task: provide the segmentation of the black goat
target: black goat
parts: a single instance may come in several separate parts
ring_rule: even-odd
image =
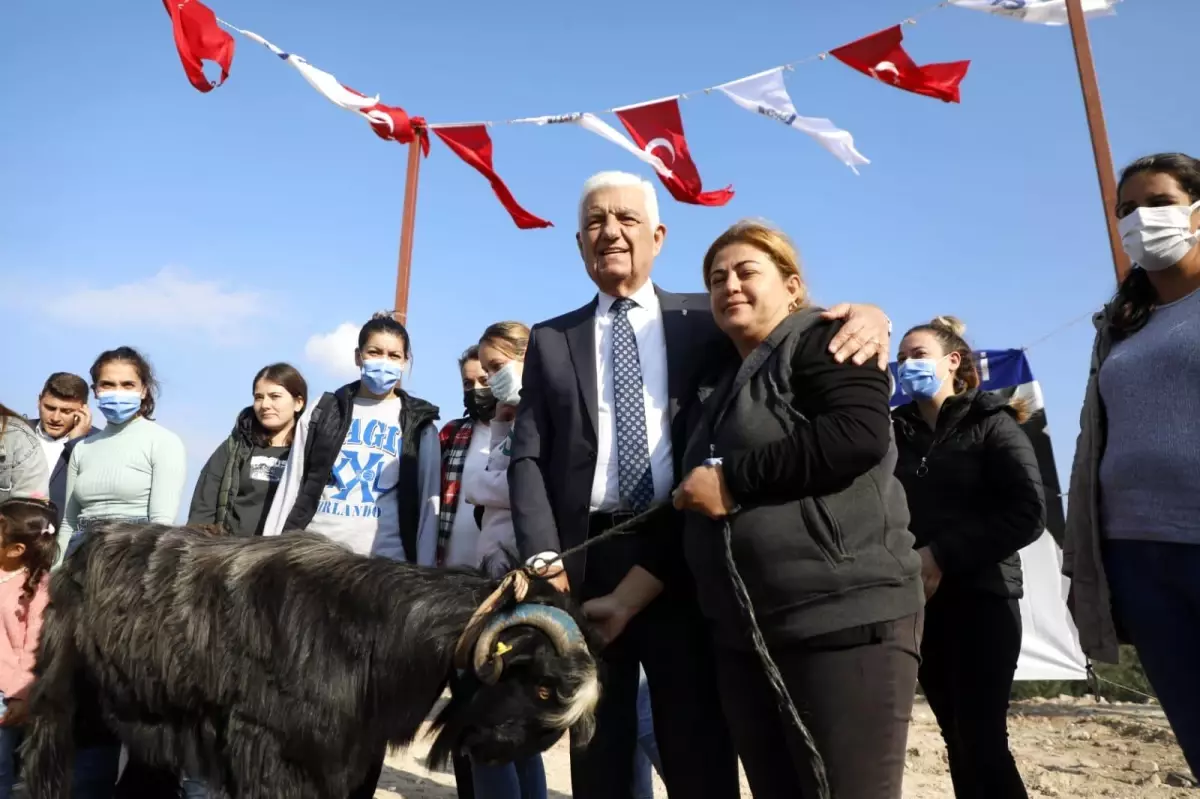
[[[35,672],[23,773],[31,799],[65,799],[69,792],[73,727],[82,716],[98,715],[140,761],[206,781],[215,797],[309,799],[346,796],[385,747],[410,744],[458,665],[453,698],[435,721],[431,765],[462,749],[483,762],[504,762],[544,750],[570,729],[579,743],[590,738],[600,688],[595,664],[577,610],[545,580],[492,580],[466,570],[438,570],[356,555],[320,535],[301,533],[253,539],[221,537],[205,529],[116,522],[95,527],[52,579]]]

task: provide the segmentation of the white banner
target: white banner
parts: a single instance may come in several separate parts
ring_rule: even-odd
[[[257,34],[222,22],[225,26],[257,42],[294,67],[310,85],[331,102],[344,109],[361,113],[379,103],[379,97],[365,97],[346,88],[333,75],[315,67],[298,55],[287,53]]]
[[[745,109],[774,119],[812,137],[827,150],[858,174],[856,166],[870,164],[869,160],[855,149],[853,137],[849,132],[838,128],[828,119],[801,117],[796,111],[783,80],[783,68],[779,67],[765,72],[716,87],[724,93],[736,104]]]
[[[1086,680],[1086,660],[1079,646],[1077,631],[1066,605],[1069,582],[1061,573],[1062,553],[1050,532],[1045,532],[1037,541],[1020,551],[1024,582],[1024,597],[1019,600],[1022,622],[1022,643],[1015,679],[1019,681],[1042,680]]]
[[[672,173],[662,160],[638,147],[621,133],[591,113],[574,113],[562,115],[535,117],[513,120],[514,123],[524,123],[542,126],[550,124],[570,123],[575,124],[600,136],[625,150],[635,157],[654,168],[657,173],[665,178],[670,178]]]
[[[952,4],[959,7],[1005,16],[1029,23],[1048,25],[1066,25],[1068,20],[1065,0],[951,0]],[[1115,5],[1120,0],[1082,0],[1082,6],[1086,17],[1111,15],[1115,14]]]

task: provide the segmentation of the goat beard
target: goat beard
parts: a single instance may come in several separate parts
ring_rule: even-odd
[[[540,656],[524,654],[530,649],[527,641],[516,644],[516,664],[504,666],[510,678],[497,686],[487,686],[468,673],[450,681],[451,697],[430,725],[435,738],[426,761],[428,768],[443,769],[454,754],[470,754],[473,760],[490,764],[499,764],[521,759],[546,751],[569,731],[573,747],[582,747],[589,743],[595,731],[595,711],[601,692],[598,663],[587,651],[554,654],[553,677],[537,674],[531,663]],[[547,699],[535,698],[535,686],[548,681],[559,683]],[[530,637],[541,638],[541,658],[551,649],[549,641],[539,632],[531,632]]]

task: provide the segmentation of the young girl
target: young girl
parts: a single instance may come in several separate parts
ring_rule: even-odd
[[[153,420],[158,385],[148,361],[130,346],[102,352],[91,368],[92,387],[107,425],[101,432],[80,442],[73,450],[68,469],[65,511],[59,537],[60,549],[65,555],[73,545],[72,539],[85,533],[97,521],[114,519],[170,524],[176,521],[187,470],[183,440]]]
[[[903,392],[914,400],[893,412],[898,459],[894,474],[904,486],[927,599],[918,679],[945,738],[954,793],[958,799],[983,795],[1019,799],[1028,795],[1007,744],[1007,718],[1010,693],[1021,648],[1022,634],[1019,600],[1024,595],[1019,550],[1039,538],[1044,529],[1043,489],[1034,449],[1020,426],[1026,408],[980,390],[981,377],[973,353],[963,338],[964,326],[956,318],[943,316],[908,330],[900,344],[898,378]]]
[[[439,408],[403,390],[400,379],[413,354],[408,331],[388,313],[378,313],[361,327],[354,359],[362,378],[312,403],[297,420],[290,454],[262,529],[262,535],[277,535],[288,531],[305,529],[323,534],[358,553],[432,566],[436,560],[441,473],[441,452],[437,426]],[[350,794],[350,799],[373,798],[386,752],[380,747],[372,770]]]
[[[188,519],[189,524],[220,525],[236,536],[260,535],[289,455],[297,418],[307,403],[307,384],[301,374],[288,363],[276,363],[260,369],[252,383],[253,405],[242,410],[229,437],[215,451],[203,468],[195,488]]]
[[[33,668],[43,614],[48,598],[48,574],[56,558],[58,545],[53,522],[57,512],[53,504],[39,498],[9,498],[0,505],[0,662],[0,706],[4,715],[0,718],[0,799],[7,799],[12,795],[17,776],[14,767],[14,755],[22,737],[27,710],[26,697],[33,681]]]
[[[477,565],[494,576],[500,576],[513,567],[516,546],[509,502],[507,469],[511,453],[512,427],[520,397],[523,362],[530,334],[529,328],[520,322],[501,322],[490,326],[479,341],[479,360],[488,376],[488,383],[498,405],[491,424],[490,451],[486,470],[465,474],[462,488],[466,501],[482,509],[481,530],[477,552]],[[505,765],[471,764],[476,799],[545,799],[547,792],[545,773],[540,754]]]

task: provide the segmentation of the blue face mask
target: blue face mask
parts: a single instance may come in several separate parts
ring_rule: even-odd
[[[944,378],[938,377],[937,372],[938,359],[908,359],[900,364],[898,368],[898,377],[903,393],[919,400],[929,399],[936,395],[944,383]]]
[[[133,418],[141,408],[142,398],[140,392],[119,390],[102,392],[98,396],[98,407],[102,414],[109,423],[116,424],[122,424]]]
[[[403,370],[403,363],[387,359],[372,359],[363,361],[361,371],[362,382],[369,392],[376,395],[387,395],[399,381]]]

